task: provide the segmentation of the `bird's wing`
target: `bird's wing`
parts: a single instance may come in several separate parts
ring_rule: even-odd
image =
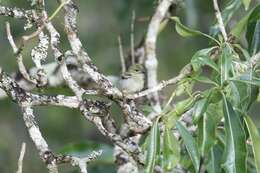
[[[122,77],[120,78],[124,79],[128,79],[132,77],[132,74],[128,72],[126,72],[120,76]]]

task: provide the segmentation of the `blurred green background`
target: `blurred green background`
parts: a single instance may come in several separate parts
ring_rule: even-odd
[[[135,26],[135,41],[136,45],[140,42],[147,28],[148,21],[140,21],[137,19],[149,18],[155,9],[155,4],[153,0],[75,0],[79,7],[79,35],[88,53],[96,65],[100,68],[103,73],[116,75],[120,75],[120,65],[117,40],[118,35],[122,36],[125,53],[129,52],[130,38],[130,27],[132,10],[135,10],[137,20]],[[79,150],[73,154],[80,154],[85,155],[93,149],[104,149],[104,153],[100,160],[89,165],[90,173],[105,172],[115,172],[115,168],[112,163],[112,147],[110,142],[105,138],[89,123],[82,117],[78,111],[65,108],[48,106],[35,108],[35,114],[41,130],[51,149],[57,153],[67,151],[71,151],[74,147]],[[22,116],[18,106],[9,99],[0,100],[0,173],[14,172],[17,167],[17,161],[22,141],[27,143],[27,149],[24,161],[24,173],[30,173],[35,172],[39,173],[47,171],[29,137],[22,119]],[[174,23],[170,22],[166,29],[159,36],[157,49],[159,64],[159,80],[166,79],[176,75],[181,68],[188,62],[195,51],[208,46],[208,41],[200,37],[185,39],[177,35],[174,29]],[[203,0],[185,0],[185,4],[177,9],[177,14],[187,26],[201,30],[206,33],[209,33],[209,28],[215,21],[213,10],[212,2]],[[5,20],[10,22],[13,35],[18,44],[22,35],[33,32],[33,28],[25,32],[23,28],[25,22],[7,17],[0,16],[0,66],[9,73],[17,71],[17,68],[12,50],[7,40],[5,30]],[[69,45],[63,30],[64,25],[62,11],[54,18],[53,23],[63,36],[61,41],[63,50],[69,49]],[[30,3],[26,0],[2,0],[0,4],[12,7],[16,6],[27,9],[30,9]],[[30,49],[36,44],[36,39],[29,44],[29,45],[23,53],[27,68],[32,67],[33,64],[30,58]],[[58,6],[57,2],[53,0],[46,0],[47,11],[51,14]],[[64,165],[60,168],[67,173],[78,172],[77,168]],[[57,91],[66,94],[70,94],[69,90],[65,88],[51,89],[53,93]],[[245,14],[245,10],[242,8],[235,14],[234,21]],[[257,104],[252,110],[252,114],[257,120]],[[46,63],[55,60],[50,54]],[[229,2],[222,0],[221,6]],[[116,110],[114,110],[114,116],[118,115]]]

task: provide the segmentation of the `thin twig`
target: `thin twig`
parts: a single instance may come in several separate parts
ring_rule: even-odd
[[[20,73],[22,74],[25,79],[34,84],[38,84],[36,83],[38,82],[29,75],[23,62],[23,57],[21,53],[17,47],[14,41],[13,36],[12,36],[9,22],[6,22],[6,29],[7,37],[12,48],[15,55],[16,55],[16,59]]]
[[[130,95],[125,96],[130,99],[134,99],[149,95],[150,94],[158,91],[170,85],[176,84],[178,82],[182,79],[186,77],[187,75],[188,74],[184,74],[180,73],[179,75],[171,79],[164,81],[162,81],[157,85],[153,87],[146,90],[142,91],[141,92]]]
[[[213,0],[213,3],[216,17],[218,22],[219,28],[223,36],[225,42],[226,42],[228,38],[227,39],[227,34],[225,28],[222,17],[217,1],[218,0]]]
[[[136,16],[135,11],[134,9],[132,12],[131,28],[130,38],[131,44],[131,60],[133,66],[135,63],[135,58],[134,43],[134,34],[135,20]]]
[[[121,38],[122,37],[118,36],[118,42],[119,48],[119,52],[121,64],[122,75],[126,70],[126,66],[124,56],[122,44]]]
[[[18,168],[16,172],[17,173],[22,173],[23,167],[23,160],[26,150],[26,143],[23,142],[22,145],[20,152],[20,155],[18,161]]]
[[[67,1],[62,2],[58,7],[52,14],[49,18],[46,18],[42,20],[42,24],[37,28],[37,30],[29,35],[22,36],[22,42],[19,48],[18,52],[22,51],[22,50],[27,42],[32,39],[39,35],[45,27],[47,23],[51,21],[59,12],[64,6],[64,5],[68,4],[71,0],[67,0]]]

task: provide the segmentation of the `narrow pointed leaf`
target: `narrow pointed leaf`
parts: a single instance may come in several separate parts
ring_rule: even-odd
[[[195,76],[197,77],[192,77],[193,80],[194,78],[194,80],[202,83],[211,84],[215,86],[219,86],[218,85],[217,83],[213,81],[209,78],[205,76]]]
[[[206,165],[206,169],[208,173],[220,173],[221,171],[221,163],[220,163],[223,151],[223,148],[218,144],[216,145],[212,148],[211,148],[208,161]]]
[[[192,161],[195,171],[196,172],[200,171],[199,170],[200,163],[200,159],[198,147],[194,139],[188,130],[179,122],[177,122],[176,125],[177,128],[180,133],[181,136],[184,142],[186,148]]]
[[[156,162],[156,158],[158,157],[160,150],[160,135],[158,123],[158,119],[157,119],[154,124],[151,130],[150,137],[150,139],[148,147],[147,159],[145,172],[148,173],[153,173],[154,171],[155,164]]]
[[[257,172],[258,173],[260,173],[260,147],[259,149],[260,143],[260,136],[257,128],[249,116],[246,116],[244,117],[247,127],[250,137],[251,141],[252,141],[252,145],[254,156],[255,164]]]
[[[197,30],[192,29],[187,27],[181,23],[180,19],[177,17],[172,17],[170,18],[176,22],[175,28],[178,34],[182,36],[183,37],[190,37],[199,36],[203,36],[217,43],[218,44],[220,43],[214,38],[209,35],[208,35]]]
[[[230,0],[229,2],[224,8],[221,12],[223,21],[225,26],[226,26],[226,25],[230,20],[234,14],[240,7],[242,4],[241,0]],[[210,28],[210,35],[215,37],[219,32],[219,26],[217,22]]]
[[[228,80],[230,76],[230,72],[232,68],[232,58],[233,56],[232,49],[229,44],[225,44],[222,48],[220,58],[221,75],[221,84],[222,84],[227,80]]]
[[[196,102],[194,106],[193,120],[195,123],[198,122],[198,121],[202,115],[206,110],[208,103],[208,97],[204,98]]]
[[[244,6],[246,10],[247,10],[250,4],[251,0],[242,0]]]
[[[226,143],[225,151],[223,167],[227,173],[245,173],[246,171],[246,156],[247,154],[245,133],[239,116],[233,109],[232,105],[227,101],[225,96],[223,94],[223,104],[225,123],[225,128],[226,136],[225,145]]]
[[[260,4],[257,5],[251,10],[238,22],[237,23],[232,29],[231,32],[231,34],[237,37],[238,39],[241,35],[241,34],[247,27],[249,20],[249,18],[252,23],[252,18],[255,14],[259,13],[260,9]]]
[[[196,52],[193,56],[191,60],[191,63],[194,70],[196,71],[200,70],[202,66],[206,65],[210,67],[215,70],[215,71],[219,73],[220,71],[216,63],[211,59],[210,58],[210,54],[212,50],[216,48],[217,47],[211,47],[209,48],[203,49]]]
[[[206,113],[205,114],[203,117],[203,137],[201,149],[202,156],[206,156],[208,153],[210,149],[213,145],[215,141],[216,122],[210,114]]]
[[[260,48],[260,18],[259,16],[259,20],[256,22],[255,27],[254,33],[252,37],[252,42],[250,44],[250,49],[249,47],[251,55],[254,55],[259,52]],[[259,15],[260,16],[260,12]]]
[[[232,83],[231,81],[230,83],[232,94],[232,103],[234,107],[238,108],[238,109],[247,112],[253,102],[257,99],[257,97],[259,90],[257,86],[260,86],[260,82],[259,78],[257,78],[255,73],[250,69],[249,71],[245,72],[241,75],[235,78],[236,79],[231,79]]]
[[[173,134],[173,133],[170,129],[166,128],[164,133],[163,142],[163,168],[165,172],[170,171],[176,166],[180,159],[180,147],[178,141]]]
[[[247,25],[246,38],[249,46],[250,54],[253,55],[259,51],[260,47],[260,4],[258,4],[254,9],[250,15],[248,19]]]

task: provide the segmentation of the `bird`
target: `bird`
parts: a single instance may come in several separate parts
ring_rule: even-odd
[[[134,64],[129,67],[128,70],[123,73],[118,81],[118,88],[125,94],[132,94],[136,92],[140,91],[144,88],[145,72],[144,66],[140,64]]]

